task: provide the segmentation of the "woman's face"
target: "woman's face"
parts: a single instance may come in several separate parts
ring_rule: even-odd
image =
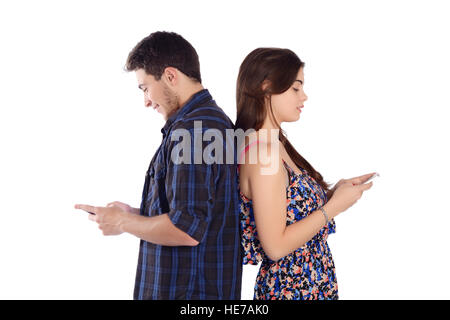
[[[303,88],[304,79],[303,68],[300,68],[295,81],[291,85],[288,90],[280,94],[275,94],[271,96],[272,108],[277,121],[280,123],[283,122],[292,122],[297,121],[300,117],[301,109],[304,105],[304,103],[307,99],[307,96],[304,91]]]

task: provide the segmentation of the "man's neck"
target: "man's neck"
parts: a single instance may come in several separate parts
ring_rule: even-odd
[[[180,109],[191,99],[193,95],[194,95],[205,88],[203,86],[201,83],[196,83],[191,85],[187,88],[183,92],[179,94],[179,98],[178,102],[180,106]]]

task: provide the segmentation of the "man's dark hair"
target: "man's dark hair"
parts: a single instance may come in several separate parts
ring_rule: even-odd
[[[181,36],[173,32],[163,32],[159,31],[151,34],[140,41],[132,50],[129,54],[127,60],[125,67],[125,71],[134,71],[138,69],[144,69],[147,74],[154,76],[156,80],[160,80],[163,73],[166,67],[172,67],[176,68],[188,77],[201,83],[201,78],[199,61],[197,53],[191,44]]]

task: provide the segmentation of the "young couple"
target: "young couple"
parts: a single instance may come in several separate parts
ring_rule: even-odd
[[[140,208],[134,208],[117,200],[104,207],[78,204],[74,207],[90,212],[89,219],[96,222],[105,235],[117,235],[126,232],[141,238],[134,294],[134,299],[241,299],[242,264],[255,264],[262,262],[256,281],[254,299],[338,299],[338,290],[333,259],[327,243],[327,236],[335,231],[334,217],[351,207],[373,183],[366,183],[372,173],[349,179],[341,179],[331,190],[319,172],[298,153],[280,128],[281,123],[298,121],[307,97],[303,89],[304,80],[303,63],[290,49],[259,48],[249,53],[240,66],[237,82],[237,117],[235,125],[213,99],[210,93],[202,84],[198,56],[193,46],[177,33],[155,32],[139,42],[129,54],[125,70],[135,72],[139,88],[143,91],[145,107],[151,107],[163,116],[165,124],[161,130],[162,142],[151,160],[145,179]],[[233,162],[174,162],[171,156],[179,142],[172,136],[181,129],[192,137],[198,129],[194,124],[201,120],[201,131],[214,130],[225,136],[228,129],[248,131],[243,144],[234,149]],[[192,139],[190,144],[192,157],[206,148],[210,142]],[[267,157],[253,157],[250,151],[263,150]],[[271,133],[278,129],[276,139],[271,138]],[[268,168],[277,168],[268,174],[263,171]]]

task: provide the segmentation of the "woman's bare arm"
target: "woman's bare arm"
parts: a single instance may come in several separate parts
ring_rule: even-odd
[[[255,164],[245,164],[249,179],[249,189],[253,203],[253,208],[259,239],[264,250],[270,259],[275,261],[289,254],[302,246],[316,235],[325,224],[325,219],[322,211],[318,210],[314,211],[307,217],[286,227],[287,212],[286,191],[284,166],[279,152],[275,152],[275,157],[270,158],[269,164],[264,165],[259,161]],[[278,170],[275,174],[263,175],[261,169],[269,167],[276,167],[278,164]],[[324,207],[330,219],[339,214],[326,204]],[[267,145],[267,154],[271,154],[270,149],[270,145]]]

